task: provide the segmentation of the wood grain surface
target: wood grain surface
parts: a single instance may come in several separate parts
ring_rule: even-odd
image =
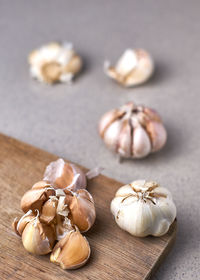
[[[116,279],[130,279],[140,280],[149,279],[155,270],[169,251],[175,239],[176,231],[176,221],[171,227],[168,233],[164,236],[160,238],[151,237],[145,238],[136,238],[119,228],[114,221],[109,209],[110,203],[116,191],[123,184],[110,178],[101,175],[97,178],[91,180],[88,185],[88,189],[94,197],[97,213],[97,218],[95,223],[91,230],[85,234],[89,241],[92,251],[91,258],[85,266],[79,269],[70,271],[65,271],[49,261],[49,255],[43,256],[37,256],[29,254],[22,246],[21,239],[14,234],[11,227],[11,223],[16,216],[21,216],[22,212],[19,207],[21,196],[36,182],[41,179],[46,165],[51,161],[57,159],[56,156],[9,137],[0,134],[0,280],[11,280],[22,279],[43,280],[86,279],[90,280],[99,279],[103,280]]]

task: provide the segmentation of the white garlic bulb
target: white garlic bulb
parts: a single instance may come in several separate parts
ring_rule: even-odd
[[[160,150],[164,145],[166,143],[167,135],[165,128],[162,123],[162,121],[158,114],[153,110],[149,108],[142,106],[137,106],[132,102],[130,102],[125,105],[117,109],[110,111],[103,115],[99,123],[99,133],[108,148],[117,153],[122,157],[129,158],[142,158],[146,156],[150,153]]]
[[[75,75],[81,70],[82,66],[82,60],[80,56],[76,54],[71,43],[65,43],[61,44],[57,43],[50,43],[43,46],[38,49],[31,52],[28,59],[30,66],[30,73],[32,77],[38,79],[39,81],[51,84],[58,82],[66,82],[70,83]]]
[[[149,79],[152,74],[154,70],[154,65],[153,60],[148,52],[142,49],[127,49],[120,58],[117,63],[115,67],[111,66],[109,61],[106,61],[104,64],[105,73],[111,78],[115,80],[122,85],[126,87],[136,86],[145,82]]]
[[[133,181],[131,184],[129,184],[121,187],[117,192],[114,198],[111,203],[111,211],[115,218],[116,223],[124,230],[135,236],[144,237],[150,235],[157,236],[161,236],[168,232],[170,226],[175,219],[176,215],[176,207],[173,201],[170,192],[166,188],[162,187],[157,183],[151,181],[147,182],[144,180]]]

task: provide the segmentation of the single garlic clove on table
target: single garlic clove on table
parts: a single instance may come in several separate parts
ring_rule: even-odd
[[[71,43],[61,43],[63,44],[55,43],[50,43],[43,46],[38,49],[31,52],[28,58],[28,60],[30,67],[30,73],[32,77],[40,81],[45,83],[52,84],[59,82],[70,83],[75,75],[81,70],[82,66],[82,60],[80,56],[76,53]]]
[[[55,238],[56,238],[54,225],[47,225],[43,223],[40,222],[38,217],[36,217],[36,218],[28,223],[23,231],[22,236],[22,241],[23,245],[27,251],[33,254],[40,255],[44,255],[50,253],[52,250],[55,242]]]
[[[50,261],[60,265],[63,269],[74,269],[80,267],[86,263],[89,258],[90,254],[90,247],[88,242],[85,237],[84,238],[78,230],[73,230],[69,232],[68,232],[63,239],[62,239],[56,244],[50,257]]]
[[[127,49],[120,58],[117,63],[115,67],[111,66],[110,62],[106,61],[104,65],[105,73],[111,78],[115,80],[122,85],[126,87],[130,87],[138,85],[143,83],[147,81],[151,76],[154,70],[154,65],[153,60],[149,53],[146,51],[142,49]]]
[[[122,106],[118,109],[113,110],[104,114],[100,120],[99,125],[99,133],[108,148],[117,153],[122,157],[127,158],[142,158],[146,156],[150,153],[160,150],[165,144],[167,139],[167,133],[161,119],[157,113],[153,110],[144,106],[136,106],[132,101]]]
[[[66,188],[75,191],[82,188],[86,188],[87,181],[85,173],[79,168],[74,164],[73,164],[66,162],[62,159],[59,159],[55,161],[50,163],[46,168],[44,175],[44,180],[45,180],[51,183],[55,188],[59,188],[63,189]],[[73,180],[76,175],[79,174],[79,176],[75,182],[73,184]]]
[[[167,189],[162,187],[154,181],[147,182],[144,180],[138,180],[140,181],[135,181],[130,184],[121,187],[117,192],[114,198],[111,203],[111,211],[115,218],[116,223],[124,230],[135,236],[144,237],[150,235],[157,236],[161,236],[168,232],[170,226],[176,218],[176,207],[172,199],[171,193]]]

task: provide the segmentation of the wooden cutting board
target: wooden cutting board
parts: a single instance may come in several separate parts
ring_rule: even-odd
[[[176,231],[176,221],[171,227],[168,233],[164,236],[160,238],[151,237],[145,238],[135,238],[126,232],[121,230],[116,224],[109,210],[110,203],[117,189],[123,184],[105,176],[101,175],[97,178],[91,180],[88,185],[88,189],[94,197],[97,213],[97,218],[95,223],[91,230],[84,235],[88,238],[92,251],[92,253],[88,263],[83,267],[79,269],[70,271],[65,271],[49,261],[49,255],[45,256],[38,256],[32,255],[25,251],[21,242],[21,239],[14,234],[11,227],[11,223],[16,216],[20,216],[22,213],[19,207],[21,196],[36,182],[41,179],[46,165],[57,158],[56,156],[6,136],[0,134],[0,280],[17,279],[45,280],[84,279],[92,280],[97,279],[105,280],[114,279],[131,279],[140,280],[149,279],[158,266],[162,261],[169,251],[175,239]]]

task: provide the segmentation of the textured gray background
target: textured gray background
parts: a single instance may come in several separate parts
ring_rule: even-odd
[[[200,279],[200,236],[199,227],[200,217],[199,205],[200,201],[199,170],[200,147],[199,142],[200,133],[199,129],[200,73],[200,1],[173,0],[163,1],[101,1],[55,1],[51,0],[17,1],[0,0],[0,132],[7,134],[91,168],[99,165],[105,167],[104,174],[108,175],[125,182],[129,182],[134,179],[142,178],[158,180],[162,185],[168,187],[173,194],[178,208],[178,224],[179,228],[176,245],[153,279],[171,280],[176,279]],[[112,108],[120,105],[130,100],[148,105],[158,110],[163,118],[168,131],[168,141],[166,146],[162,151],[143,160],[125,161],[122,165],[118,162],[117,157],[105,148],[97,133],[97,124],[100,117],[103,113]],[[27,62],[27,55],[32,49],[52,40],[68,40],[73,42],[76,48],[84,58],[85,69],[72,86],[63,85],[49,86],[43,85],[30,79]],[[154,77],[145,85],[131,89],[124,89],[107,78],[102,71],[102,66],[104,59],[109,58],[114,62],[126,47],[143,47],[151,52],[155,60],[156,70]]]

